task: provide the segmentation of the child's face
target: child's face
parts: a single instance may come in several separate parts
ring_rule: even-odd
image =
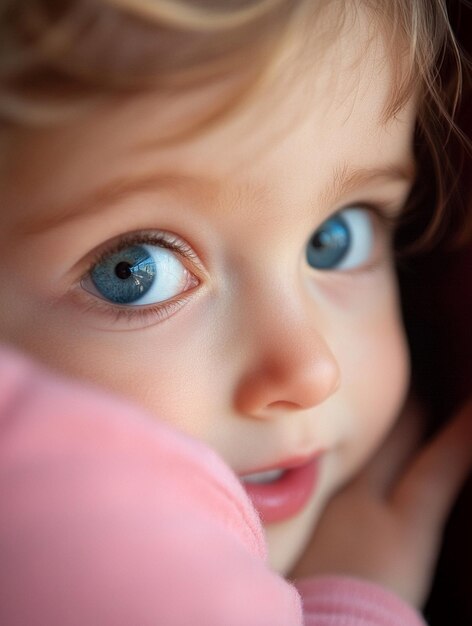
[[[249,490],[266,519],[270,557],[275,567],[286,572],[300,553],[326,500],[373,452],[397,415],[408,385],[408,360],[399,309],[389,233],[373,206],[391,216],[399,212],[411,185],[411,140],[414,112],[411,104],[386,124],[380,119],[391,89],[388,63],[382,62],[381,42],[375,40],[366,48],[360,22],[347,31],[310,67],[304,58],[304,72],[289,69],[290,77],[215,128],[171,147],[157,146],[154,141],[178,118],[204,112],[217,93],[207,88],[168,103],[156,95],[110,105],[78,122],[43,132],[11,131],[1,200],[0,335],[63,371],[127,395],[157,415],[215,448],[239,475],[275,468],[298,466],[271,482]]]

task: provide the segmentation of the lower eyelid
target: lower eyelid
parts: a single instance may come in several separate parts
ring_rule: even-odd
[[[90,298],[87,303],[83,302],[78,303],[82,312],[86,315],[102,320],[106,325],[98,324],[100,329],[109,331],[130,330],[135,330],[145,328],[165,321],[170,318],[188,303],[192,298],[195,288],[193,288],[171,299],[156,305],[126,306],[114,305],[102,299],[96,298]],[[112,324],[109,323],[111,319]]]

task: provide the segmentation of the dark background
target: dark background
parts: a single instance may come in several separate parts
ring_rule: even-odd
[[[460,247],[451,246],[447,238],[427,254],[400,263],[400,281],[404,304],[405,321],[410,341],[415,384],[431,415],[430,431],[435,431],[472,392],[472,238]],[[467,483],[447,523],[444,542],[432,591],[425,610],[426,619],[431,626],[472,626],[472,477]],[[472,160],[470,152],[462,154],[463,168],[459,185],[460,196],[463,202],[452,225],[456,233],[464,234],[466,221],[472,223]],[[449,11],[459,40],[471,58],[472,52],[472,3],[449,2]],[[467,77],[458,120],[470,140],[472,128],[471,78]]]

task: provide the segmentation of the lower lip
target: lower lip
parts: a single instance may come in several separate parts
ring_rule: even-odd
[[[319,456],[304,465],[289,469],[277,480],[271,483],[242,483],[261,518],[262,522],[268,524],[285,520],[294,516],[304,508],[315,489],[319,472]]]

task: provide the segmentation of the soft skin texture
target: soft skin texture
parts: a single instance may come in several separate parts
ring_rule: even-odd
[[[368,459],[392,426],[405,397],[409,372],[388,230],[374,217],[375,244],[369,259],[355,270],[316,271],[305,262],[305,248],[312,234],[330,215],[347,206],[383,205],[387,213],[398,214],[408,193],[414,108],[411,102],[393,119],[385,122],[384,111],[392,91],[391,73],[380,38],[368,32],[369,19],[360,13],[355,20],[347,20],[334,44],[299,71],[297,51],[289,46],[279,60],[277,79],[222,124],[176,145],[157,145],[157,140],[178,122],[204,111],[228,86],[205,87],[169,102],[155,94],[110,102],[79,119],[46,131],[12,130],[4,137],[8,157],[2,170],[0,232],[0,336],[61,371],[118,392],[213,447],[239,476],[323,451],[319,481],[304,511],[283,522],[266,525],[271,564],[279,571],[288,572],[304,548],[326,500]],[[81,283],[100,251],[125,233],[169,232],[193,251],[189,258],[174,252],[198,283],[159,312],[147,305],[144,317],[112,305],[85,290]],[[141,191],[119,182],[132,177],[148,179]],[[118,180],[113,198],[107,200],[96,190]]]

